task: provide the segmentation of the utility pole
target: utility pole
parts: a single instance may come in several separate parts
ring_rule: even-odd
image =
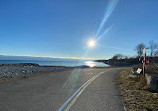
[[[146,48],[144,48],[143,53],[144,57],[143,64],[143,76],[145,79],[145,67],[146,55]]]
[[[143,59],[143,76],[145,80],[145,69],[146,63],[149,63],[149,61],[147,61],[146,52],[146,50],[150,48],[145,48],[143,50],[144,61]]]

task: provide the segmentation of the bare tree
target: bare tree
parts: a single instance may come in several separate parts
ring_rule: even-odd
[[[142,56],[143,52],[143,49],[147,46],[145,44],[141,43],[137,45],[135,50],[137,51],[137,54],[139,57]]]
[[[149,42],[149,46],[151,58],[153,56],[154,50],[158,48],[158,44],[156,43],[152,40],[150,41]]]
[[[158,50],[154,52],[154,56],[158,56]]]
[[[124,55],[120,54],[115,54],[112,59],[124,59],[126,57]]]

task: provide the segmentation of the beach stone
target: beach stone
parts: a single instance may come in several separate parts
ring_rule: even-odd
[[[146,80],[147,80],[147,84],[149,87],[151,91],[158,92],[158,74],[145,74]]]
[[[26,79],[29,77],[25,75],[22,77]]]
[[[32,74],[36,74],[41,73],[55,71],[62,71],[66,68],[61,67],[47,66],[40,66],[37,64],[27,63],[23,63],[25,64],[19,63],[21,64],[0,64],[0,78],[8,77],[6,78],[15,77],[20,77],[24,74],[28,74],[28,75]]]
[[[134,78],[132,79],[137,78],[137,75],[131,74],[127,77],[132,78]]]

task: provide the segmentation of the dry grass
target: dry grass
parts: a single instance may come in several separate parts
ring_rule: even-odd
[[[121,95],[122,95],[124,104],[127,110],[128,111],[158,111],[158,93],[153,93],[148,90],[148,86],[143,82],[141,82],[141,77],[138,77],[134,79],[128,77],[129,74],[131,74],[131,69],[128,69],[120,71],[117,75],[117,80]]]

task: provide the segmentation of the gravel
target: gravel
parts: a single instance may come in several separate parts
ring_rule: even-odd
[[[32,74],[38,74],[47,72],[58,71],[62,71],[66,68],[65,67],[59,66],[39,66],[38,64],[28,63],[22,63],[20,64],[0,64],[0,78],[8,78],[19,77],[23,77],[27,74],[31,75]]]

